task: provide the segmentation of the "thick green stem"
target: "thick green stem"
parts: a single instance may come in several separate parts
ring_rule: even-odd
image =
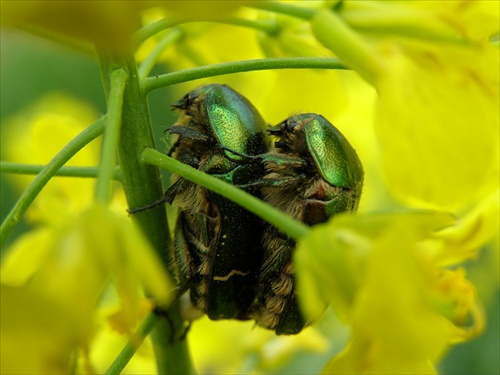
[[[222,63],[182,70],[154,77],[150,77],[145,80],[144,87],[145,92],[149,92],[171,85],[203,78],[236,73],[260,70],[289,69],[331,69],[340,70],[349,69],[336,58],[306,57],[295,57],[291,58],[269,58]]]
[[[26,189],[7,216],[0,228],[0,247],[3,248],[8,237],[12,232],[14,228],[19,222],[26,211],[36,197],[47,183],[66,162],[80,150],[103,132],[105,120],[105,115],[87,128],[70,142],[47,164]]]
[[[123,186],[127,199],[130,208],[143,207],[159,199],[164,194],[161,182],[159,169],[154,166],[144,164],[140,158],[142,152],[145,148],[154,147],[148,104],[146,94],[142,91],[136,64],[131,53],[125,57],[112,55],[105,51],[99,51],[98,55],[103,82],[106,92],[106,97],[109,97],[110,85],[110,76],[115,69],[122,69],[127,72],[129,78],[123,96],[123,108],[119,141],[118,146],[118,159],[121,169]],[[158,372],[162,374],[181,374],[193,372],[186,341],[176,339],[184,333],[184,325],[179,313],[178,306],[174,305],[168,311],[170,323],[166,319],[162,319],[153,332],[153,342],[157,358]],[[172,273],[169,249],[170,239],[165,209],[161,206],[132,215],[133,220],[138,224],[155,249],[167,268]],[[165,337],[169,339],[167,344],[161,339]]]
[[[265,203],[253,196],[221,180],[197,170],[185,164],[167,156],[153,149],[146,149],[142,155],[143,160],[148,163],[164,168],[182,177],[192,181],[213,191],[237,203],[274,225],[295,240],[298,240],[309,232],[310,228],[304,224],[291,218],[286,214]]]
[[[159,199],[163,194],[159,170],[154,167],[143,165],[140,160],[140,154],[145,147],[154,147],[147,100],[140,89],[136,65],[132,57],[128,60],[120,57],[116,57],[103,53],[99,53],[100,66],[107,97],[109,97],[110,81],[110,76],[113,71],[120,68],[126,71],[129,77],[123,96],[123,109],[121,121],[122,125],[118,145],[118,158],[122,176],[122,180],[129,207],[134,208],[141,207]],[[164,210],[159,209],[142,212],[132,216],[143,230],[146,236],[154,246],[165,263],[168,264],[167,250],[170,242],[166,217]]]

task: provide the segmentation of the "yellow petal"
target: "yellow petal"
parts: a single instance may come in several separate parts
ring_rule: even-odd
[[[419,2],[415,3],[418,7],[425,8],[434,12],[436,16],[440,18],[441,22],[454,28],[461,31],[463,35],[470,39],[487,41],[490,36],[499,31],[500,9],[495,1],[483,0],[470,1],[458,0],[449,0],[446,1]]]
[[[294,254],[294,259],[297,276],[297,288],[301,305],[304,311],[313,319],[318,318],[324,309],[325,304],[331,303],[344,318],[349,316],[360,288],[366,281],[366,268],[374,248],[384,233],[398,233],[399,229],[394,226],[399,222],[410,229],[417,240],[421,240],[428,237],[436,230],[447,227],[455,222],[452,216],[446,213],[420,212],[397,214],[386,214],[340,215],[335,217],[326,224],[315,226],[305,238],[301,239]]]
[[[50,30],[64,35],[87,40],[112,48],[121,47],[130,43],[130,37],[139,24],[139,11],[150,4],[146,1],[128,1],[124,2],[112,1],[37,1],[11,2],[2,2],[2,21],[8,24],[17,25],[27,25]]]
[[[477,258],[483,246],[497,237],[500,231],[500,195],[499,191],[494,191],[488,196],[486,196],[460,218],[456,225],[446,228],[439,232],[431,239],[425,243],[422,249],[436,266],[446,266],[455,265],[468,260]]]
[[[10,253],[6,263],[7,274],[4,279],[16,285],[29,279],[30,290],[60,303],[76,317],[82,321],[92,320],[99,300],[108,283],[112,280],[120,300],[123,312],[122,316],[128,324],[128,330],[132,329],[142,315],[141,304],[144,298],[141,289],[145,289],[150,297],[165,305],[170,301],[172,285],[158,256],[154,253],[149,244],[132,224],[131,220],[110,210],[106,207],[94,206],[79,217],[74,218],[66,225],[45,230],[42,237],[36,236],[31,238],[44,239],[44,243],[36,244],[43,250],[33,258],[26,247],[25,239],[21,238],[22,243],[13,245],[14,252]],[[20,266],[20,276],[14,277],[15,266]],[[25,261],[29,266],[22,266]],[[24,238],[31,239],[28,234]]]
[[[299,243],[295,256],[299,298],[304,311],[317,313],[326,302],[332,303],[341,317],[351,325],[353,334],[350,345],[327,366],[325,373],[433,373],[433,364],[441,354],[456,331],[452,323],[442,315],[442,306],[453,306],[452,298],[444,298],[438,292],[438,281],[434,275],[433,265],[420,257],[417,244],[442,228],[455,222],[449,214],[426,212],[415,212],[402,214],[384,215],[349,215],[337,216],[326,225],[314,227],[309,236]]]
[[[51,230],[47,228],[41,228],[21,235],[6,251],[1,268],[1,282],[6,285],[19,287],[26,285],[31,278],[38,270],[46,260],[54,247],[55,239]]]
[[[366,355],[370,355],[369,351],[374,350],[373,366],[377,366],[378,361],[383,361],[387,358],[396,358],[403,362],[407,361],[410,363],[429,360],[436,360],[446,346],[450,337],[450,324],[434,308],[431,298],[433,294],[432,284],[428,274],[430,270],[428,264],[421,264],[415,251],[416,233],[413,228],[394,222],[391,230],[382,235],[375,247],[366,270],[365,282],[359,292],[352,317],[353,332],[367,338],[371,343]],[[398,369],[394,368],[393,373],[399,373]]]
[[[1,304],[1,339],[0,348],[2,361],[0,361],[2,374],[67,374],[71,372],[70,365],[70,357],[74,350],[84,342],[88,334],[86,325],[64,305],[55,300],[45,297],[26,288],[15,288],[2,285],[0,290]]]
[[[129,219],[110,210],[106,207],[96,205],[83,214],[80,224],[83,229],[86,243],[96,261],[111,272],[119,294],[124,301],[129,301],[135,305],[138,299],[138,288],[141,284],[150,296],[165,303],[169,301],[172,290],[172,286],[161,261],[142,234]]]
[[[446,46],[429,46],[411,47],[414,59],[410,60],[396,45],[387,45],[384,51],[390,64],[388,69],[381,77],[377,85],[380,97],[378,109],[377,129],[380,143],[383,166],[388,186],[397,197],[406,203],[421,207],[457,210],[467,207],[489,189],[488,183],[497,163],[499,110],[498,79],[498,50],[486,47],[474,49]],[[481,61],[478,67],[475,61]]]
[[[386,358],[380,358],[376,367],[368,367],[371,353],[367,355],[367,351],[370,347],[370,342],[358,337],[353,337],[351,341],[343,351],[329,361],[323,370],[322,374],[404,374],[412,375],[417,374],[437,374],[437,371],[430,361],[426,360],[414,361],[400,361],[400,359],[390,356]]]

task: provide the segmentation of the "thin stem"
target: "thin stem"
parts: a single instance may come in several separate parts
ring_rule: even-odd
[[[153,68],[157,61],[160,56],[167,47],[178,40],[183,36],[182,30],[176,28],[169,31],[158,43],[150,54],[146,58],[142,63],[138,69],[140,79],[145,79]]]
[[[254,8],[265,10],[275,13],[285,14],[291,16],[307,20],[311,19],[317,11],[316,9],[309,8],[292,5],[288,3],[281,3],[273,1],[256,1],[251,3],[247,6]]]
[[[46,184],[67,161],[86,145],[103,133],[106,116],[103,116],[90,126],[83,131],[65,146],[42,170],[26,189],[7,216],[0,228],[0,247],[3,247],[8,237],[12,232],[14,228],[19,222],[21,218],[33,201]]]
[[[275,34],[279,32],[279,26],[274,22],[256,20],[252,20],[243,18],[235,17],[227,17],[229,18],[224,18],[206,21],[207,22],[214,22],[222,24],[226,24],[230,25],[246,27],[247,28],[251,28],[256,30],[265,32],[269,34]]]
[[[166,18],[147,25],[136,32],[134,36],[135,42],[138,45],[153,36],[168,29],[182,24],[198,22],[226,24],[245,27],[254,29],[272,34],[277,33],[277,25],[271,22],[257,20],[253,20],[237,17],[222,17],[218,18],[212,18],[208,19],[200,18],[177,18],[179,19]]]
[[[36,175],[42,171],[45,165],[38,165],[8,162],[2,161],[4,162],[0,162],[0,173],[4,173],[28,175]],[[100,167],[91,167],[69,166],[62,166],[53,176],[62,177],[91,178],[96,178]],[[113,173],[112,178],[119,181],[120,179],[120,170],[118,166],[113,167]]]
[[[120,133],[121,119],[122,119],[123,97],[126,83],[128,79],[128,75],[126,71],[122,69],[117,69],[112,72],[110,78],[111,84],[108,102],[108,111],[107,122],[104,133],[100,166],[96,188],[96,197],[99,202],[107,204],[111,198],[111,185],[113,176],[113,172],[116,162],[116,156]]]
[[[348,69],[336,58],[306,57],[294,57],[290,58],[269,58],[231,62],[191,68],[154,77],[145,78],[143,90],[147,93],[171,85],[198,79],[236,73],[261,70],[288,69],[326,69],[343,70]]]
[[[139,45],[152,36],[165,30],[183,23],[187,21],[184,19],[165,18],[158,21],[149,24],[145,26],[139,30],[134,34],[134,40],[136,45]]]
[[[142,154],[142,159],[146,163],[158,166],[200,185],[237,203],[248,210],[274,225],[295,240],[298,240],[309,232],[309,227],[302,223],[291,218],[287,215],[240,189],[212,176],[199,171],[185,164],[167,156],[154,149],[146,149]]]
[[[116,374],[120,374],[125,367],[133,356],[144,340],[149,334],[159,321],[159,317],[155,313],[151,312],[144,320],[141,325],[138,329],[130,338],[128,342],[104,374],[107,375]]]

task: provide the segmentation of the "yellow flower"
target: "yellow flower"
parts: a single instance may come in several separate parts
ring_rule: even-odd
[[[144,297],[144,291],[161,304],[168,304],[172,287],[159,258],[152,250],[149,243],[127,217],[122,192],[114,199],[118,209],[92,204],[95,183],[92,179],[83,180],[75,178],[53,178],[39,195],[28,213],[38,226],[17,238],[5,252],[1,268],[2,297],[2,318],[2,352],[2,358],[13,358],[1,366],[8,373],[69,373],[69,355],[75,356],[78,349],[85,354],[97,328],[97,311],[104,302],[108,307],[108,321],[117,332],[130,333],[153,304]],[[95,118],[95,113],[82,103],[54,94],[45,98],[21,115],[14,117],[2,137],[4,156],[18,162],[45,164],[72,138]],[[96,165],[98,161],[98,147],[91,143],[73,158],[69,164],[83,166]],[[22,187],[33,177],[13,176],[16,184]],[[27,350],[31,353],[28,361],[19,360],[19,355]],[[113,358],[108,358],[108,366]],[[114,308],[109,311],[110,303]]]
[[[2,3],[3,22],[17,26],[24,26],[45,29],[65,35],[103,44],[113,48],[119,44],[128,43],[137,21],[139,11],[145,5],[138,1],[119,2],[111,1],[89,2],[90,1],[67,2],[39,1],[27,1],[22,3],[6,1]]]
[[[338,15],[329,10],[321,10],[312,21],[313,31],[321,41],[376,88],[379,95],[376,124],[384,171],[388,187],[401,202],[419,207],[436,208],[460,211],[468,208],[483,196],[497,189],[498,181],[491,185],[491,175],[497,172],[499,105],[499,64],[498,49],[488,44],[486,37],[498,31],[498,9],[487,17],[485,27],[476,27],[484,21],[481,16],[489,6],[483,2],[428,2],[426,8],[417,2],[391,3],[373,2],[346,2],[345,10],[341,8]]]
[[[0,365],[0,371],[4,374],[66,374],[71,372],[70,361],[74,348],[83,345],[91,333],[89,329],[89,318],[83,319],[75,313],[75,308],[68,309],[67,305],[59,300],[42,295],[27,288],[19,288],[1,285],[0,290],[1,325],[0,346],[0,354],[2,358]]]
[[[39,232],[35,230],[22,236],[20,241],[14,243],[2,266],[2,285],[23,285],[17,289],[20,299],[26,293],[38,295],[40,299],[48,299],[63,310],[58,313],[59,319],[35,327],[56,347],[59,345],[67,350],[85,349],[92,339],[95,322],[95,313],[109,282],[113,283],[121,309],[111,317],[114,327],[121,332],[131,332],[144,314],[142,287],[146,290],[147,294],[163,304],[168,303],[172,287],[159,258],[155,255],[148,242],[124,215],[117,214],[105,207],[93,206],[92,208],[71,219],[67,225],[52,229],[51,233],[43,232],[46,242],[37,243],[35,249],[40,262],[35,268],[31,255],[34,248],[25,246],[33,242],[26,238],[39,237]],[[60,325],[69,324],[75,320],[83,328],[81,332],[75,333],[70,347],[64,342],[66,336],[53,336],[52,331],[60,329]],[[38,348],[44,342],[38,342],[39,336],[35,336],[29,343],[43,354],[44,348]],[[11,344],[12,337],[6,335],[7,347],[16,346],[22,352],[22,343],[15,341]],[[17,307],[11,301],[6,299],[5,309],[10,312]],[[6,322],[17,327],[16,315],[7,315],[15,321]],[[41,366],[36,372],[51,372]],[[16,293],[15,289],[11,289],[14,300]],[[23,274],[23,280],[20,280],[19,273]],[[29,269],[24,270],[26,261]]]
[[[350,219],[340,218],[332,220],[332,226],[313,237],[314,243],[299,245],[296,258],[299,287],[304,308],[313,317],[319,316],[326,301],[320,297],[325,295],[352,329],[352,337],[347,347],[326,366],[325,373],[435,373],[434,364],[449,344],[469,339],[484,330],[484,316],[474,288],[461,270],[446,270],[442,268],[477,257],[481,247],[498,237],[498,177],[499,69],[498,50],[487,43],[489,36],[498,31],[498,9],[484,17],[492,2],[345,2],[338,12],[320,11],[312,21],[313,31],[319,40],[375,87],[378,95],[375,123],[386,186],[400,202],[416,207],[451,211],[459,214],[455,223],[443,223],[421,236],[418,228],[423,222],[419,217],[382,226],[368,215]],[[301,266],[310,271],[301,277]],[[362,223],[371,222],[369,231]],[[324,250],[318,250],[320,242]]]
[[[387,45],[384,54],[388,61],[388,71],[381,75],[377,88],[379,96],[377,127],[385,174],[390,188],[398,198],[415,206],[456,210],[462,210],[497,188],[489,183],[498,161],[499,88],[498,71],[498,49],[486,46],[478,48],[434,45],[411,44],[413,55],[409,56],[395,45]]]
[[[160,61],[168,64],[169,70],[178,70],[218,63],[263,58],[269,55],[282,57],[291,55],[298,56],[319,56],[327,52],[325,48],[315,42],[310,33],[310,27],[306,21],[299,21],[285,17],[278,17],[276,25],[278,35],[268,34],[264,31],[238,25],[231,25],[220,23],[190,22],[174,28],[183,35],[165,49]],[[267,122],[273,125],[294,114],[309,112],[320,113],[332,121],[346,108],[347,101],[342,80],[338,77],[338,72],[326,70],[299,69],[251,72],[214,77],[176,85],[173,90],[179,98],[196,87],[211,83],[225,83],[248,98],[259,110]],[[243,7],[232,15],[237,18],[271,22],[274,18],[266,13]],[[156,37],[143,43],[136,55],[139,60],[144,60],[160,39]],[[335,97],[335,103],[327,101],[325,97]]]
[[[213,20],[227,15],[274,22],[279,32],[275,35],[235,25],[189,22],[167,32],[179,33],[162,57],[170,69],[182,69],[200,65],[273,56],[337,55],[375,87],[377,95],[376,136],[371,121],[371,104],[375,91],[361,85],[348,73],[305,70],[245,73],[197,81],[175,86],[179,97],[197,86],[211,82],[226,83],[249,98],[269,122],[274,124],[297,112],[319,112],[336,124],[360,153],[367,175],[361,210],[390,210],[394,205],[381,182],[378,170],[383,170],[388,188],[402,204],[440,210],[435,212],[377,215],[342,216],[312,230],[298,245],[295,256],[299,297],[305,312],[315,320],[321,316],[327,303],[334,306],[341,319],[353,329],[350,343],[325,367],[325,373],[434,373],[434,364],[449,344],[467,340],[484,330],[484,318],[475,290],[462,269],[444,269],[476,257],[482,245],[498,237],[498,129],[498,51],[486,42],[491,34],[498,31],[498,10],[493,2],[368,2],[336,1],[336,14],[322,9],[312,21],[313,32],[329,52],[311,37],[308,22],[239,7],[243,2],[204,2],[199,8],[183,2],[129,4],[111,17],[115,5],[106,2],[94,8],[63,6],[49,16],[45,1],[37,8],[11,6],[8,17],[35,24],[101,43],[116,37],[127,42],[141,8],[159,5],[150,14]],[[2,354],[16,359],[2,363],[2,372],[68,372],[69,354],[80,348],[89,373],[104,370],[107,344],[120,349],[109,329],[127,333],[151,306],[139,291],[140,284],[159,299],[167,298],[170,285],[145,242],[122,214],[92,204],[93,180],[52,179],[29,212],[30,219],[46,225],[16,240],[2,269],[2,292],[2,328],[5,314],[10,330],[2,333],[2,342],[12,343]],[[274,337],[273,333],[239,322],[210,322],[206,319],[194,324],[189,336],[196,363],[202,371],[232,372],[275,371],[299,351],[324,351],[328,344],[313,327],[294,337]],[[61,116],[48,100],[32,110],[35,120],[25,117],[15,123],[36,123],[35,132],[18,127],[1,143],[9,160],[44,164],[76,133],[95,119],[95,114]],[[78,20],[69,27],[60,24],[61,8],[91,17],[97,24],[92,31]],[[16,332],[40,332],[25,346],[35,354],[22,368],[15,368],[24,341],[14,336]],[[76,165],[97,165],[97,149],[91,145],[74,158]],[[42,324],[32,320],[24,327],[17,317],[27,317],[31,298]],[[144,59],[162,35],[146,41],[137,53],[138,60]],[[151,368],[151,348],[146,346],[142,370]],[[100,15],[88,15],[98,9],[113,22],[103,26]],[[62,332],[58,323],[76,324],[76,331]],[[102,35],[117,22],[126,22],[121,29]],[[43,348],[39,336],[49,337],[53,327],[53,339]],[[24,158],[28,148],[36,157]],[[215,337],[217,346],[206,344]],[[351,103],[350,113],[341,113]],[[456,213],[454,220],[444,210]],[[69,350],[55,352],[59,345]],[[55,358],[47,368],[46,358]],[[87,348],[93,336],[95,345]]]
[[[97,2],[89,1],[64,2],[44,1],[26,1],[22,3],[6,1],[1,3],[2,7],[2,22],[11,25],[39,29],[45,29],[67,36],[90,41],[98,45],[117,50],[131,46],[131,37],[139,25],[141,13],[148,9],[159,7],[165,9],[170,16],[185,18],[187,16],[206,19],[218,17],[222,14],[229,14],[246,3],[242,1],[204,1],[199,3],[194,7],[190,2],[178,1],[112,1],[106,0]]]
[[[422,251],[422,242],[434,236],[436,232],[455,223],[450,215],[437,213],[406,213],[408,214],[342,216],[336,217],[326,225],[314,227],[309,236],[299,243],[295,255],[298,283],[298,292],[303,310],[314,319],[318,319],[327,303],[331,303],[344,321],[352,327],[352,335],[349,345],[326,366],[325,373],[435,373],[433,366],[450,343],[468,338],[482,331],[484,317],[473,288],[461,272],[441,271]],[[471,319],[473,324],[469,327],[463,326]]]

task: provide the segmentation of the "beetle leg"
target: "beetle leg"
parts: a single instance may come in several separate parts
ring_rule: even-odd
[[[305,168],[309,165],[304,159],[294,156],[285,155],[283,154],[270,153],[262,156],[262,159],[265,164],[267,169],[271,168],[275,169],[276,168],[282,169],[295,168]]]
[[[245,184],[235,184],[235,186],[241,189],[244,189],[252,187],[256,187],[260,188],[265,187],[271,187],[269,186],[277,187],[305,178],[305,175],[297,175],[295,176],[285,177],[280,179],[266,178],[258,180]]]
[[[170,344],[172,344],[183,341],[186,338],[187,334],[191,327],[191,322],[189,321],[187,325],[188,326],[184,326],[184,331],[179,335],[177,339],[176,338],[175,330],[173,321],[168,312],[162,308],[156,307],[153,311],[155,315],[162,317],[167,321],[170,328],[170,336],[169,340]]]
[[[128,209],[127,211],[129,214],[133,214],[151,209],[161,205],[165,203],[171,204],[177,194],[183,190],[188,181],[181,178],[170,186],[168,190],[165,193],[164,197],[154,202],[144,206],[132,209]]]
[[[208,141],[210,137],[203,133],[188,126],[176,125],[166,129],[165,132],[170,132],[170,134],[175,134],[179,135],[179,139],[184,138],[192,139],[200,141]]]
[[[164,203],[165,202],[171,204],[175,198],[177,194],[185,190],[187,184],[191,183],[191,182],[182,178],[180,178],[170,186],[165,193]]]
[[[247,163],[255,161],[261,161],[263,157],[263,155],[250,155],[239,152],[232,149],[223,145],[219,144],[218,147],[223,150],[228,152],[241,158],[242,159],[233,160],[234,161],[239,162],[243,162]],[[231,160],[231,157],[226,153],[227,158]]]

